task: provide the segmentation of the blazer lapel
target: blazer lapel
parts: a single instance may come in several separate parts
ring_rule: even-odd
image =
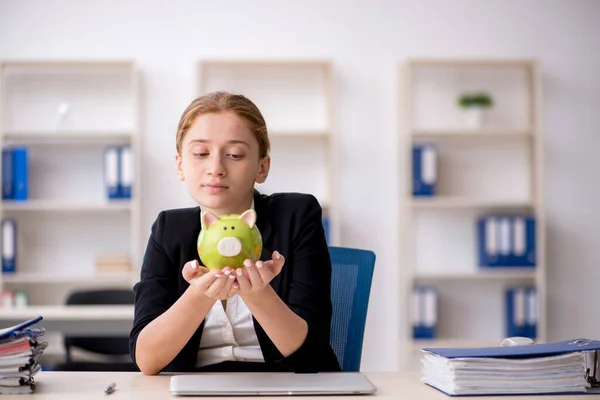
[[[257,226],[261,234],[263,245],[263,249],[260,260],[265,261],[272,260],[272,254],[276,249],[269,248],[272,243],[272,228],[270,220],[271,220],[268,205],[266,202],[264,197],[255,189],[254,199],[255,203],[255,208],[257,215]],[[281,280],[281,272],[269,283],[278,293]]]
[[[255,190],[254,194],[254,198],[255,210],[257,214],[257,220],[256,224],[261,234],[263,244],[272,242],[271,241],[272,228],[271,228],[269,211],[266,203],[263,197],[259,192]],[[264,260],[262,255],[260,259],[264,261],[270,259],[271,259],[273,249],[268,249],[268,258]],[[265,253],[263,251],[263,256]]]

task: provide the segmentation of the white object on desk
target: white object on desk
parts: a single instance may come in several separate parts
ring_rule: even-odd
[[[513,337],[505,338],[501,343],[501,347],[517,346],[524,345],[530,345],[534,344],[534,341],[530,338],[524,337],[520,337],[516,336],[518,337]]]

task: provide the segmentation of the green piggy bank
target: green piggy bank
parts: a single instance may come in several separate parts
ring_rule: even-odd
[[[256,262],[260,258],[262,251],[262,237],[256,225],[257,214],[252,208],[241,214],[231,214],[218,217],[209,212],[202,212],[201,219],[202,228],[198,237],[197,249],[201,262],[210,270],[220,270],[225,267],[236,268],[242,268],[244,260],[250,259]]]

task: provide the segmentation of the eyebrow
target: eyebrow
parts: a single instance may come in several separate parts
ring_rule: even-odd
[[[231,144],[243,144],[247,146],[248,147],[250,147],[250,145],[246,142],[242,140],[230,140],[226,143]],[[210,141],[211,140],[203,139],[191,139],[188,144],[197,143],[209,143]]]

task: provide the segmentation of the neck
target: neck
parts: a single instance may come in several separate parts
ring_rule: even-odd
[[[246,196],[241,200],[235,204],[232,204],[230,207],[217,209],[201,206],[202,211],[207,211],[217,216],[232,214],[241,214],[251,208],[254,197],[254,191],[252,190],[249,195]]]

